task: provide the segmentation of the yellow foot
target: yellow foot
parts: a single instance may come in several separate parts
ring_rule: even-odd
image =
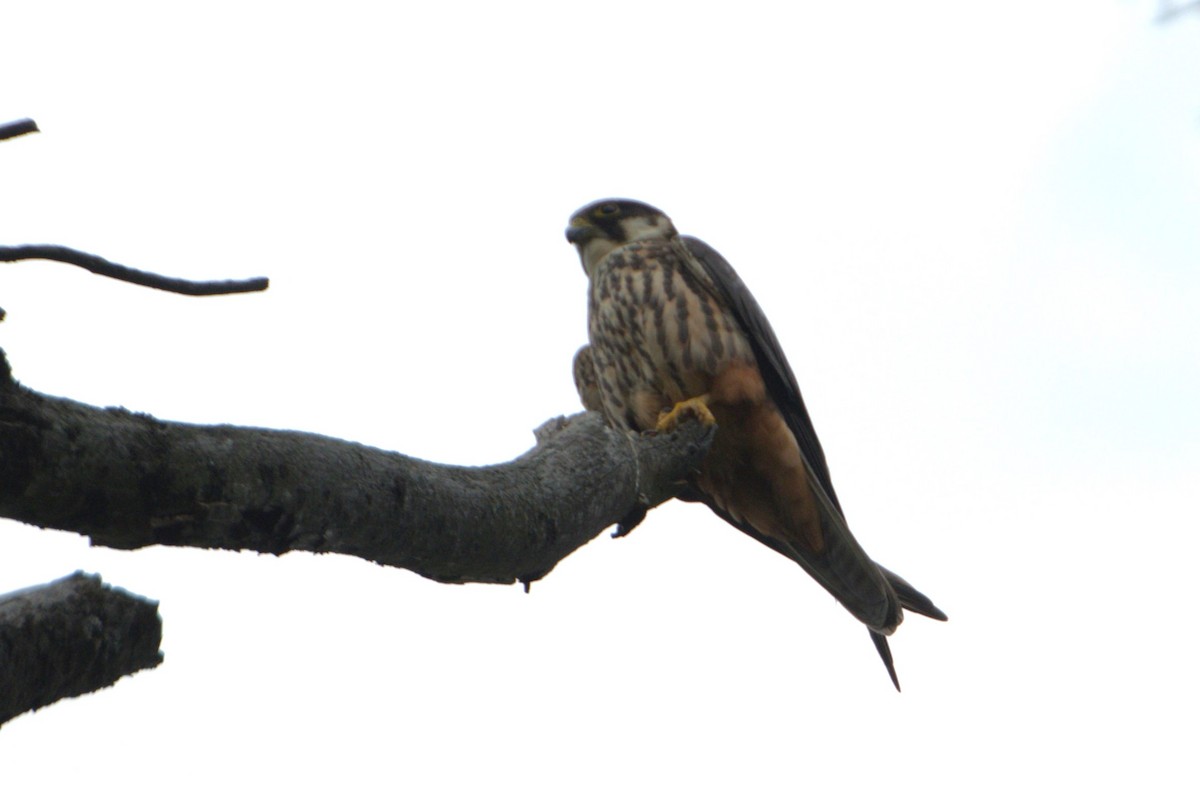
[[[693,417],[706,426],[716,425],[716,421],[707,404],[709,398],[706,394],[677,403],[670,411],[664,411],[659,415],[655,429],[660,432],[670,432],[674,430],[688,418]]]

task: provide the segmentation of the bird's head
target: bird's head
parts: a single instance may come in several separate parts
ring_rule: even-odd
[[[585,272],[592,276],[594,269],[613,249],[635,241],[655,239],[669,239],[677,234],[671,220],[660,210],[641,202],[625,199],[609,199],[596,202],[584,207],[573,214],[566,232],[566,240],[575,245],[580,255]]]

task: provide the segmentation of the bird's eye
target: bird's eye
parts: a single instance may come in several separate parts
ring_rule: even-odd
[[[598,216],[611,216],[617,214],[619,210],[619,206],[615,203],[603,204],[597,211]]]

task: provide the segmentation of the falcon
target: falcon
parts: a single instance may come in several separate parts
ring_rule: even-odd
[[[573,214],[565,237],[576,247],[589,281],[589,343],[577,353],[573,369],[584,408],[602,413],[612,427],[635,432],[670,431],[689,418],[717,426],[711,449],[682,499],[702,501],[728,523],[799,564],[866,627],[896,689],[900,688],[887,638],[902,621],[904,608],[941,621],[948,617],[904,579],[872,561],[850,532],[834,489],[824,455],[787,359],[763,311],[728,262],[715,250],[696,238],[679,235],[670,219],[659,209],[637,201],[615,198],[590,204]]]

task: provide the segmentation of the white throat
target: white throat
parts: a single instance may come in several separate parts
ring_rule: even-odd
[[[618,247],[619,243],[606,238],[598,237],[585,243],[579,250],[582,266],[590,280],[595,276],[597,268],[612,251]]]
[[[670,219],[664,216],[639,216],[626,219],[621,222],[622,242],[599,236],[590,240],[579,249],[582,265],[589,278],[594,277],[596,270],[612,251],[633,242],[651,240],[665,240],[674,237],[677,233]]]

